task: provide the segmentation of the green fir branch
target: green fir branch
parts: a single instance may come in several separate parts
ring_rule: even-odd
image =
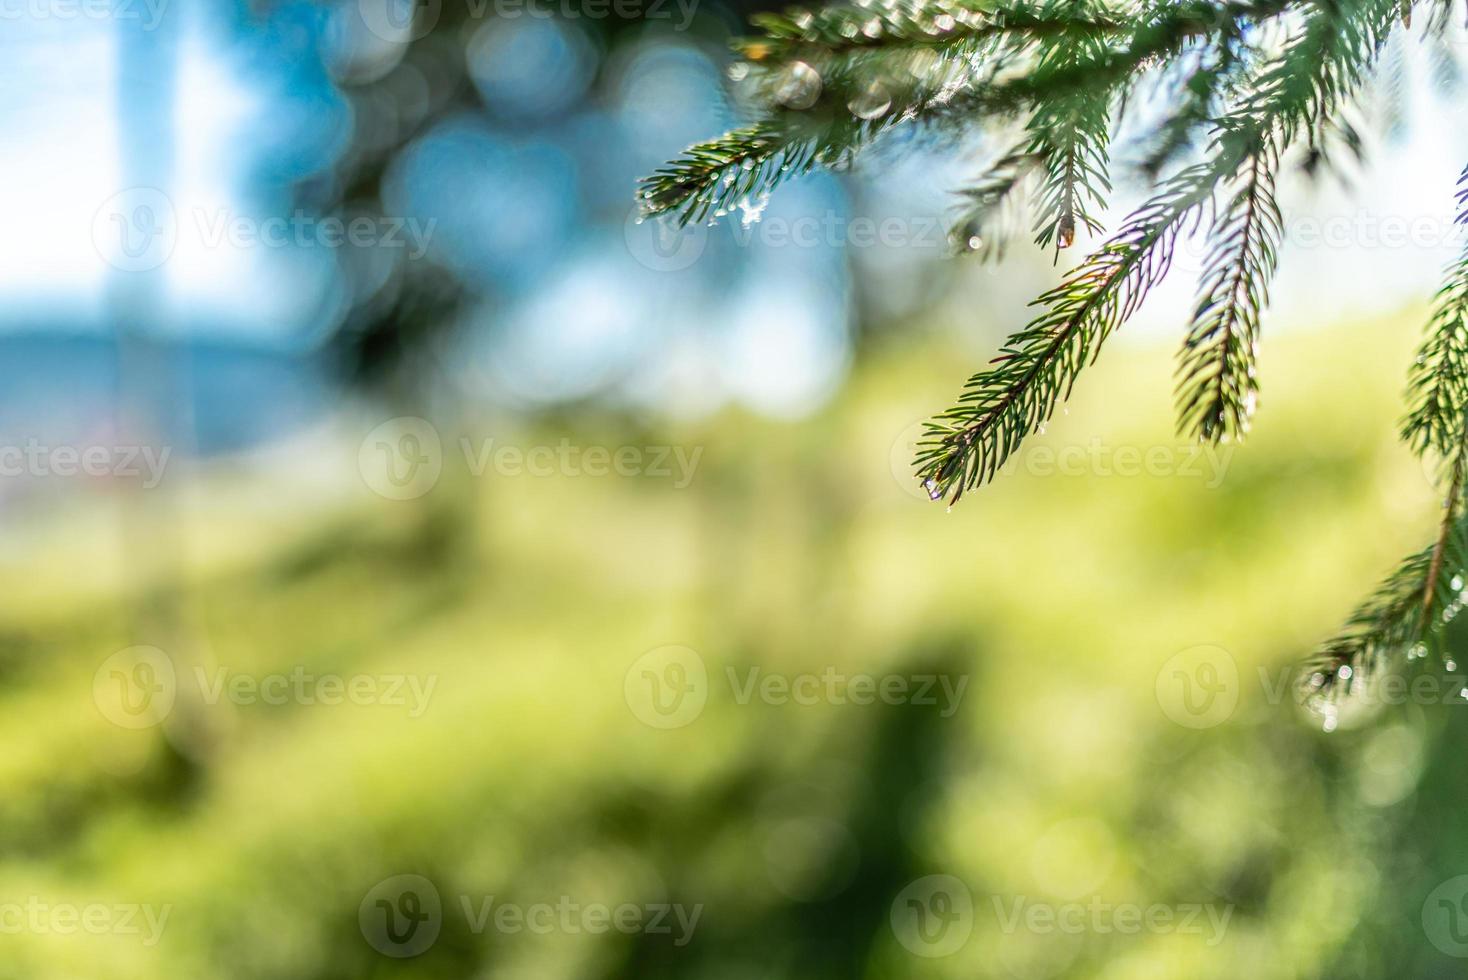
[[[1409,371],[1408,390],[1409,412],[1402,425],[1402,439],[1420,455],[1434,453],[1445,459],[1452,456],[1458,443],[1464,418],[1468,416],[1468,247],[1447,271],[1444,284],[1439,291],[1427,335]],[[1468,227],[1468,167],[1459,177],[1456,199],[1459,212],[1455,221],[1459,227]]]
[[[1468,518],[1464,506],[1468,475],[1468,251],[1468,246],[1448,269],[1425,340],[1409,373],[1408,398],[1410,408],[1402,429],[1402,437],[1417,454],[1439,453],[1446,460],[1446,487],[1438,533],[1432,545],[1408,559],[1351,618],[1342,632],[1322,646],[1315,658],[1309,696],[1326,702],[1346,689],[1340,681],[1364,682],[1383,662],[1407,651],[1425,652],[1465,602],[1464,579],[1468,572]],[[1468,224],[1468,171],[1461,173],[1457,197],[1459,224]]]
[[[1044,310],[1021,331],[1010,338],[988,368],[968,380],[956,406],[930,421],[918,448],[917,474],[931,498],[957,502],[965,490],[990,480],[1024,438],[1045,425],[1059,401],[1067,398],[1082,369],[1096,357],[1103,342],[1138,306],[1148,291],[1166,275],[1179,226],[1207,199],[1212,187],[1209,165],[1199,165],[1174,178],[1163,191],[1132,214],[1121,230],[1055,287],[1034,302]]]
[[[1411,22],[1412,0],[894,0],[857,0],[759,18],[763,36],[737,43],[741,97],[755,115],[752,124],[698,145],[641,183],[644,212],[682,222],[716,219],[741,206],[749,217],[780,182],[822,166],[838,166],[890,129],[907,124],[950,138],[979,134],[1006,148],[960,197],[954,235],[966,249],[988,255],[1002,251],[1016,206],[1034,186],[1032,228],[1040,246],[1067,246],[1079,229],[1096,230],[1111,184],[1113,141],[1124,120],[1145,120],[1139,169],[1161,188],[1109,239],[1035,301],[1038,311],[962,389],[956,404],[930,421],[917,451],[916,473],[933,499],[958,500],[966,490],[989,480],[1029,435],[1043,427],[1100,349],[1167,273],[1178,236],[1210,214],[1210,250],[1178,365],[1179,428],[1209,442],[1246,433],[1258,395],[1257,344],[1283,230],[1276,190],[1287,155],[1312,174],[1364,151],[1356,103],[1397,23]],[[1445,501],[1434,543],[1406,560],[1317,653],[1308,697],[1326,701],[1403,650],[1423,649],[1463,604],[1468,562],[1468,256],[1451,266],[1410,379],[1403,437],[1416,452],[1445,457]],[[1428,45],[1443,63],[1448,5],[1437,4],[1423,17]],[[1458,195],[1461,222],[1468,222],[1467,170]]]
[[[1277,252],[1283,233],[1283,221],[1273,192],[1278,159],[1268,144],[1262,151],[1251,156],[1226,207],[1219,213],[1211,229],[1212,246],[1203,273],[1201,291],[1181,353],[1179,368],[1178,399],[1179,428],[1203,441],[1217,442],[1228,436],[1242,436],[1248,429],[1258,396],[1256,364],[1261,313],[1268,301],[1268,282],[1277,262]]]

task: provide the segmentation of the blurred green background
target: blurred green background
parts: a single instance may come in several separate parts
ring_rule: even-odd
[[[168,908],[160,932],[139,934],[6,930],[0,975],[8,978],[735,977],[1449,977],[1461,970],[1424,932],[1424,900],[1437,884],[1468,869],[1459,778],[1464,710],[1404,704],[1356,714],[1329,736],[1277,685],[1391,563],[1427,534],[1435,513],[1429,478],[1394,438],[1399,381],[1420,313],[1331,328],[1291,333],[1270,345],[1265,403],[1248,444],[1221,450],[1222,483],[1207,468],[1138,476],[1048,473],[1039,447],[1191,453],[1169,430],[1169,349],[1119,340],[1009,474],[947,514],[905,482],[905,443],[963,355],[934,341],[879,350],[814,417],[782,424],[731,409],[676,428],[635,428],[592,410],[511,430],[436,420],[446,448],[438,485],[411,501],[382,499],[356,457],[369,422],[264,466],[200,465],[168,493],[82,500],[39,525],[4,578],[0,891],[5,902]],[[460,436],[512,445],[679,446],[703,451],[687,487],[650,475],[473,476],[451,447]],[[396,704],[211,703],[198,670],[263,677],[299,668],[351,678],[408,674],[435,686],[420,714]],[[767,674],[938,675],[966,684],[956,705],[742,702],[733,683],[756,666]],[[484,901],[700,909],[691,932],[569,928],[474,928]],[[177,671],[177,699],[159,723],[119,727],[101,665],[141,641],[165,650]],[[707,670],[703,707],[678,727],[655,727],[637,694],[639,658],[671,644],[691,649]],[[440,898],[435,940],[411,957],[385,955],[369,921],[380,884],[403,874],[427,878]],[[1198,646],[1221,649],[1238,670],[1227,717],[1181,714],[1166,664]],[[1015,906],[1171,907],[1179,927],[1121,932],[1105,910],[1077,931],[1013,926]],[[956,932],[912,931],[904,898],[958,879],[972,904],[927,904]],[[1222,929],[1180,927],[1192,906],[1228,913]],[[146,547],[108,547],[114,534]]]

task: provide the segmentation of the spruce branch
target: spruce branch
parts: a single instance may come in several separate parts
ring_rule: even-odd
[[[1280,223],[1270,184],[1261,176],[1277,167],[1278,148],[1302,129],[1323,106],[1342,103],[1378,47],[1380,32],[1370,27],[1348,31],[1338,26],[1339,8],[1318,8],[1281,54],[1260,69],[1260,85],[1217,130],[1212,158],[1175,176],[1160,193],[1130,217],[1124,229],[1036,303],[1046,309],[1009,340],[989,367],[968,379],[956,405],[931,421],[915,460],[916,474],[930,496],[956,502],[966,490],[990,480],[1027,435],[1040,429],[1070,392],[1082,369],[1095,359],[1104,340],[1125,321],[1167,272],[1179,226],[1212,198],[1218,183],[1242,178],[1245,194],[1242,229],[1223,238],[1223,247],[1247,254],[1234,280],[1228,254],[1217,261],[1221,306],[1206,295],[1200,306],[1201,337],[1222,337],[1221,395],[1227,413],[1230,379],[1242,371],[1245,379],[1236,396],[1240,415],[1247,413],[1257,308],[1262,309],[1265,289],[1257,274],[1271,271]],[[1184,419],[1208,412],[1207,366],[1184,374]],[[1390,18],[1391,0],[1368,0],[1378,18]],[[1190,399],[1189,377],[1206,385],[1196,401]],[[1207,317],[1217,309],[1227,317],[1212,329]]]
[[[989,481],[1029,434],[1042,428],[1102,346],[1167,274],[1178,235],[1208,216],[1210,249],[1178,365],[1177,394],[1180,428],[1207,442],[1244,434],[1257,398],[1257,343],[1283,229],[1276,189],[1286,157],[1298,156],[1307,174],[1334,166],[1338,154],[1364,152],[1356,103],[1397,23],[1411,23],[1412,0],[842,0],[823,9],[761,17],[762,37],[737,43],[754,123],[694,147],[641,184],[644,209],[682,222],[717,217],[768,192],[787,177],[839,163],[892,128],[910,126],[947,137],[981,134],[1003,147],[980,177],[960,192],[955,234],[970,250],[995,255],[1002,249],[1016,204],[1033,184],[1031,227],[1040,246],[1065,247],[1081,227],[1095,232],[1111,185],[1113,144],[1124,121],[1142,121],[1140,170],[1160,189],[1109,238],[1033,303],[1039,310],[964,387],[955,405],[929,421],[916,461],[917,473],[931,497],[956,502],[968,488]],[[1310,698],[1328,700],[1353,678],[1365,677],[1403,649],[1421,650],[1468,597],[1468,507],[1468,257],[1451,266],[1409,381],[1410,409],[1401,434],[1414,451],[1446,459],[1444,512],[1431,545],[1407,559],[1316,654]],[[1426,12],[1424,34],[1445,78],[1448,4],[1434,4]],[[1468,223],[1467,170],[1458,193],[1459,221]]]
[[[822,151],[830,152],[830,140],[824,144],[815,136],[801,140],[787,135],[775,126],[764,122],[730,132],[719,138],[691,146],[681,157],[643,180],[639,200],[644,215],[667,215],[679,225],[700,221],[713,214],[725,215],[740,202],[767,194],[785,179],[810,172],[819,164]]]
[[[1027,128],[1031,138],[1027,153],[1042,162],[1044,177],[1035,217],[1036,242],[1043,249],[1053,241],[1058,249],[1071,247],[1079,223],[1093,234],[1102,227],[1094,215],[1112,189],[1108,177],[1109,123],[1111,91],[1108,86],[1097,91],[1076,91],[1044,104],[1033,113]],[[1041,67],[1067,68],[1099,54],[1105,44],[1097,34],[1078,40],[1047,44],[1041,56]],[[1085,0],[1076,0],[1077,9],[1086,10]]]
[[[867,6],[836,4],[817,15],[799,12],[769,20],[766,37],[735,44],[748,60],[740,66],[752,84],[757,122],[690,148],[679,158],[642,181],[639,198],[647,215],[666,215],[678,223],[705,218],[747,196],[767,193],[787,177],[844,161],[882,131],[907,122],[946,134],[1055,107],[1057,100],[1074,98],[1083,108],[1102,92],[1123,94],[1154,61],[1173,56],[1191,43],[1208,45],[1216,35],[1237,36],[1248,27],[1280,16],[1302,0],[1188,0],[1133,16],[1096,12],[1071,0],[993,5],[981,13],[953,0],[913,0],[917,8],[945,11],[917,36],[897,30],[858,43],[857,38],[874,15]],[[1099,153],[1077,154],[1070,168],[1098,172]],[[1080,120],[1092,133],[1097,112],[1089,111]],[[747,176],[731,175],[730,166],[745,167]],[[1069,52],[1065,57],[1044,57],[1045,50]]]
[[[1242,436],[1248,429],[1258,396],[1256,369],[1260,316],[1267,303],[1268,281],[1275,267],[1284,224],[1273,191],[1278,159],[1269,143],[1244,166],[1237,188],[1211,228],[1212,247],[1206,261],[1200,294],[1180,356],[1178,394],[1179,428],[1204,441],[1216,442],[1227,436]]]
[[[1431,452],[1445,459],[1452,457],[1459,442],[1463,420],[1468,413],[1468,247],[1448,270],[1444,283],[1437,295],[1435,310],[1429,322],[1427,335],[1409,371],[1408,390],[1409,413],[1402,423],[1402,438],[1419,455]],[[1458,206],[1457,225],[1468,226],[1468,167],[1459,177],[1456,199]]]
[[[918,477],[933,500],[946,496],[956,503],[966,489],[990,480],[1024,438],[1047,423],[1059,401],[1067,398],[1082,369],[1098,355],[1102,343],[1138,306],[1148,291],[1164,277],[1171,262],[1172,246],[1183,223],[1207,199],[1212,187],[1210,166],[1203,163],[1173,178],[1162,192],[1134,212],[1114,237],[1090,256],[1062,282],[1034,302],[1044,309],[1023,330],[1011,337],[987,369],[968,379],[957,405],[930,421],[918,448]]]
[[[1409,657],[1424,651],[1465,602],[1464,578],[1468,573],[1468,517],[1464,506],[1468,475],[1468,252],[1468,247],[1448,269],[1423,345],[1409,373],[1408,396],[1410,409],[1402,427],[1402,437],[1417,454],[1440,453],[1446,460],[1447,482],[1438,532],[1432,545],[1408,559],[1350,619],[1343,631],[1317,651],[1309,696],[1326,701],[1343,691],[1340,682],[1354,677],[1364,680],[1386,660],[1408,650]],[[1468,224],[1468,171],[1466,167],[1459,179],[1457,223]]]

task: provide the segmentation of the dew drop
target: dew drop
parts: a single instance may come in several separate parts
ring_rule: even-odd
[[[731,81],[738,82],[744,80],[748,75],[750,70],[750,66],[748,62],[735,62],[728,67],[727,72],[728,77]]]
[[[1057,247],[1062,249],[1069,248],[1074,244],[1075,234],[1075,227],[1074,220],[1067,216],[1060,221],[1058,228],[1056,241]]]
[[[880,36],[882,29],[882,23],[880,18],[873,17],[863,25],[862,32],[866,37],[874,39]]]
[[[782,71],[774,95],[776,101],[785,107],[796,110],[808,109],[818,101],[822,88],[822,83],[819,73],[807,63],[795,60]]]
[[[942,495],[942,490],[935,479],[930,478],[925,480],[923,485],[931,500],[938,500]]]
[[[1446,660],[1444,666],[1450,672],[1456,672],[1457,668],[1456,662],[1452,658]]]
[[[972,235],[967,239],[966,246],[971,251],[976,251],[982,248],[983,244],[983,239],[978,235]]]
[[[848,108],[854,116],[867,120],[876,119],[887,113],[892,104],[891,96],[879,82],[873,81],[848,102]]]

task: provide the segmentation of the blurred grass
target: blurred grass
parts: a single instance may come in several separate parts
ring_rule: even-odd
[[[1328,737],[1258,681],[1304,656],[1396,560],[1426,539],[1437,509],[1426,473],[1394,439],[1414,317],[1274,338],[1263,362],[1264,401],[1247,445],[1223,448],[1224,476],[1036,475],[1034,455],[947,514],[906,482],[904,440],[957,379],[953,354],[930,348],[872,360],[820,416],[792,425],[729,412],[675,431],[638,430],[595,415],[550,428],[489,433],[505,444],[702,446],[699,470],[687,490],[655,477],[468,477],[460,464],[418,502],[379,501],[360,484],[350,440],[318,459],[279,453],[266,473],[231,464],[199,473],[168,507],[92,498],[46,527],[4,570],[0,794],[0,897],[173,906],[161,943],[145,948],[135,936],[5,934],[0,977],[818,977],[1259,977],[1451,975],[1417,924],[1422,896],[1468,855],[1436,848],[1462,798],[1449,765],[1428,809],[1411,792],[1419,768],[1439,768],[1449,709],[1399,709]],[[1189,457],[1171,431],[1171,349],[1113,347],[1034,447],[1167,448],[1171,466]],[[457,903],[492,895],[501,900],[703,904],[693,942],[676,948],[667,936],[471,934]],[[723,677],[758,666],[767,672],[942,673],[969,678],[952,718],[918,706],[737,704]],[[413,674],[438,681],[423,717],[387,705],[206,705],[192,685],[192,666],[246,673]],[[1222,943],[1191,934],[1041,934],[1001,929],[994,898],[1039,902],[1228,903],[1234,910]],[[111,725],[92,702],[92,674],[111,653],[141,642],[165,648],[180,666],[180,700],[165,726],[134,732]],[[378,955],[358,931],[357,906],[379,880],[405,872],[429,876],[445,900],[444,932],[428,954],[401,962]],[[697,650],[712,681],[706,710],[686,728],[660,731],[640,723],[623,698],[624,674],[643,652],[671,643]],[[1225,725],[1197,731],[1172,723],[1157,703],[1157,672],[1174,653],[1203,643],[1227,649],[1243,677],[1241,704]],[[976,897],[973,938],[945,959],[913,957],[888,927],[889,905],[908,882],[927,873],[959,876]]]

